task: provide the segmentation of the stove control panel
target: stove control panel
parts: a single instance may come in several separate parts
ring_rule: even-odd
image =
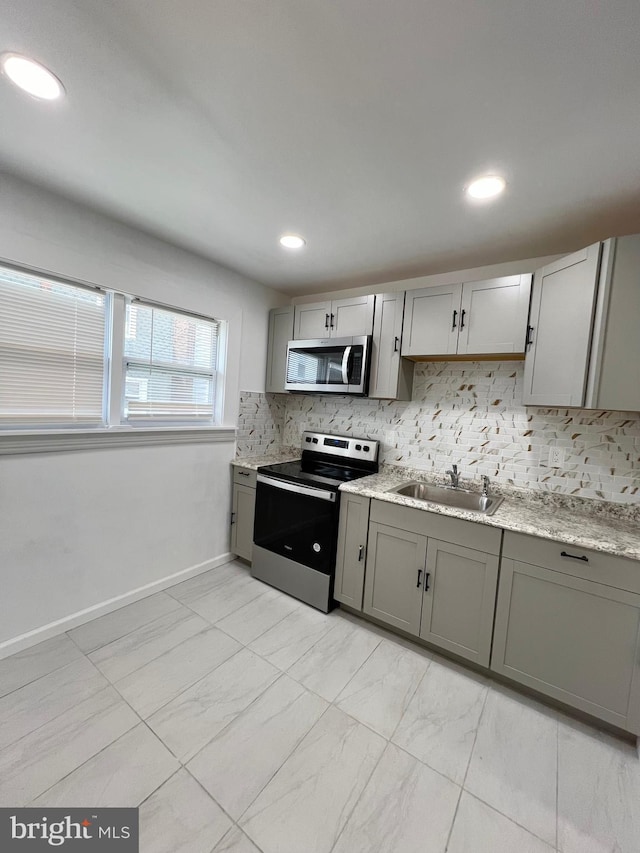
[[[349,436],[343,436],[324,434],[312,432],[304,432],[302,438],[302,450],[307,451],[314,451],[320,453],[333,455],[346,459],[363,460],[376,463],[378,455],[378,442],[365,438],[356,438]]]

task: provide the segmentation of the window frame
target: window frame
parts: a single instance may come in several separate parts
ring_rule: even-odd
[[[223,360],[223,349],[226,354],[226,335],[223,330],[226,324],[221,320],[144,298],[122,294],[121,336],[122,352],[119,388],[119,423],[132,429],[182,427],[188,426],[205,428],[219,426],[222,420],[224,395],[219,393],[219,387],[224,381],[224,374],[220,369],[220,365]],[[215,368],[211,371],[194,368],[178,368],[181,372],[195,376],[211,376],[213,387],[211,414],[209,419],[198,418],[146,420],[126,417],[126,378],[127,366],[138,363],[140,367],[148,367],[147,363],[125,355],[126,339],[126,306],[134,303],[146,308],[154,309],[212,323],[217,324]],[[115,362],[112,358],[112,372],[115,373]]]
[[[104,364],[102,406],[103,420],[101,424],[64,423],[18,424],[0,425],[0,455],[28,452],[50,452],[54,450],[74,450],[112,446],[134,446],[147,443],[157,444],[207,441],[225,441],[235,439],[235,427],[223,426],[227,371],[228,321],[188,310],[177,306],[158,302],[91,282],[57,274],[0,258],[0,266],[21,274],[41,277],[67,285],[100,292],[105,298]],[[127,300],[138,302],[142,305],[201,319],[218,324],[217,353],[214,377],[214,396],[211,419],[131,422],[124,417],[125,304]]]

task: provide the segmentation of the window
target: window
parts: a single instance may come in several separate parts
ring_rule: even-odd
[[[0,267],[0,425],[8,428],[20,426],[102,425],[105,421],[105,379],[107,366],[105,336],[108,297],[106,292]]]
[[[213,422],[216,396],[216,387],[219,322],[130,300],[126,304],[124,346],[124,419],[128,422]]]

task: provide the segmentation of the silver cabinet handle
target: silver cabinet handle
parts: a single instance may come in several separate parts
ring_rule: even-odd
[[[358,561],[362,561],[364,554],[364,546],[360,544],[358,551]]]

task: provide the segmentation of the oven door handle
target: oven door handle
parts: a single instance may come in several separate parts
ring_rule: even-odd
[[[342,380],[344,385],[347,386],[349,385],[349,379],[348,370],[350,355],[351,357],[352,346],[349,345],[345,347],[342,360]]]
[[[266,476],[262,474],[257,474],[257,482],[276,488],[312,497],[331,502],[336,502],[336,492],[304,485],[301,485]]]

